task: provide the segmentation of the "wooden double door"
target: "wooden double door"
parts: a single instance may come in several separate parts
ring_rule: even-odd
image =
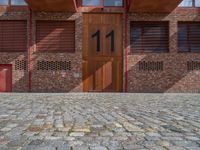
[[[83,77],[83,88],[84,92],[122,92],[123,88],[123,49],[122,18],[122,14],[107,14],[101,13],[103,14],[84,14],[83,19]]]

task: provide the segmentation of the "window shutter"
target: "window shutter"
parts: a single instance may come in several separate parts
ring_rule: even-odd
[[[134,52],[140,52],[144,51],[149,52],[167,52],[169,49],[169,31],[168,22],[131,22],[131,30],[130,37],[131,51]]]
[[[27,49],[27,22],[25,21],[15,21],[11,20],[13,21],[0,21],[0,52],[19,52],[26,51]]]
[[[37,21],[36,24],[36,33],[37,51],[51,51],[74,52],[75,50],[75,22],[73,21]]]
[[[179,22],[178,27],[178,41],[179,51],[182,52],[200,52],[200,22]]]

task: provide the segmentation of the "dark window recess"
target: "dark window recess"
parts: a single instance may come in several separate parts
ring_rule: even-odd
[[[66,70],[64,71],[68,70],[71,70],[71,61],[38,61],[37,64],[37,70],[48,71],[52,71],[50,70],[55,71]]]
[[[164,66],[163,61],[140,61],[139,64],[139,71],[163,71],[164,70]]]
[[[15,63],[15,70],[27,70],[27,61],[25,60],[16,60]]]
[[[60,52],[58,51],[67,52],[75,52],[75,22],[73,21],[37,21],[36,24],[36,40],[37,44],[36,45],[37,51],[41,51]]]
[[[131,52],[168,52],[169,50],[169,23],[167,22],[131,22],[130,27],[130,40]]]
[[[200,22],[179,22],[178,25],[178,48],[179,52],[200,52]]]
[[[200,70],[200,61],[188,61],[187,64],[187,70],[189,71]]]
[[[4,21],[0,21],[0,52],[23,52],[27,50],[27,22],[25,21],[17,21],[9,20],[11,21],[2,20]]]

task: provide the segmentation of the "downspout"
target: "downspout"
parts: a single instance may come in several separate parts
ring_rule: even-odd
[[[125,0],[124,11],[125,25],[125,92],[128,92],[128,12],[130,5],[130,0]]]
[[[28,47],[29,45],[28,52],[28,77],[29,75],[28,82],[28,87],[30,93],[32,90],[32,45],[33,47],[32,42],[32,11],[33,10],[29,9],[29,43]]]

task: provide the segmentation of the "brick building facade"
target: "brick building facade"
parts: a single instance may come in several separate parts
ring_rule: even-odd
[[[197,23],[197,28],[196,32],[200,31],[200,14],[200,10],[194,7],[188,8],[183,8],[177,7],[182,0],[176,1],[168,6],[157,1],[147,6],[130,1],[124,1],[122,5],[109,7],[83,6],[83,2],[71,0],[74,5],[74,10],[70,7],[64,8],[55,6],[54,8],[50,5],[38,2],[27,0],[28,6],[0,6],[0,30],[8,30],[5,24],[12,23],[12,21],[24,21],[26,24],[25,35],[27,49],[13,51],[9,46],[5,46],[5,43],[9,44],[9,39],[12,46],[13,37],[18,38],[19,34],[15,35],[11,35],[12,38],[6,36],[8,40],[4,43],[5,37],[2,32],[1,38],[3,42],[0,42],[2,44],[0,52],[0,69],[9,64],[12,64],[12,83],[6,82],[6,84],[11,84],[13,92],[96,92],[108,92],[112,91],[121,92],[200,92],[200,57],[198,49],[198,44],[194,43],[196,51],[184,52],[180,51],[179,34],[180,23]],[[88,14],[96,14],[100,15],[105,14],[121,14],[121,20],[122,24],[115,29],[121,29],[123,39],[119,40],[120,34],[113,40],[121,41],[121,55],[109,53],[109,59],[104,54],[100,57],[94,54],[89,55],[85,61],[84,59],[85,51],[88,41],[84,43],[87,34],[89,34],[90,27],[88,27],[83,17]],[[140,30],[145,30],[147,24],[155,24],[153,23],[164,24],[164,28],[158,27],[159,31],[168,31],[167,35],[159,34],[166,42],[155,41],[159,43],[158,49],[154,47],[157,45],[153,42],[153,50],[148,52],[148,43],[145,46],[145,33],[141,33],[144,38],[142,46],[146,51],[142,51],[140,47],[134,46],[139,43],[139,40],[134,41],[135,36],[140,35]],[[97,24],[91,25],[91,30],[97,26],[102,25],[102,32],[107,31],[107,28],[112,28],[112,24],[102,21],[107,19],[102,18]],[[70,22],[74,22],[74,33],[67,31],[73,29],[73,27],[62,28],[62,23]],[[70,41],[69,45],[72,44],[68,52],[67,45],[63,45],[63,41]],[[161,9],[155,11],[151,5],[156,5]],[[16,26],[10,29],[9,33],[16,32]],[[168,51],[160,51],[159,47],[163,48],[165,46]],[[112,34],[111,37],[111,47],[109,46],[110,42],[105,45],[112,49]],[[100,60],[96,61],[101,58],[106,60],[100,65]],[[89,66],[94,62],[93,71]],[[135,24],[140,23],[137,28],[134,29]],[[200,39],[200,36],[194,36],[196,40]],[[114,50],[120,46],[114,44]],[[88,60],[93,56],[96,60]],[[89,76],[93,76],[91,80],[87,79]],[[112,17],[108,18],[108,22],[112,20]],[[106,43],[107,38],[101,40]],[[113,22],[117,22],[117,19],[113,19]],[[148,31],[149,34],[152,28],[151,27]],[[66,9],[59,11],[59,8]],[[71,41],[74,37],[74,43]],[[134,50],[139,48],[138,52]],[[97,74],[100,69],[100,75]],[[110,85],[106,85],[109,81]],[[121,67],[121,72],[118,68]],[[2,84],[5,81],[1,80]],[[146,42],[152,42],[147,40]]]

